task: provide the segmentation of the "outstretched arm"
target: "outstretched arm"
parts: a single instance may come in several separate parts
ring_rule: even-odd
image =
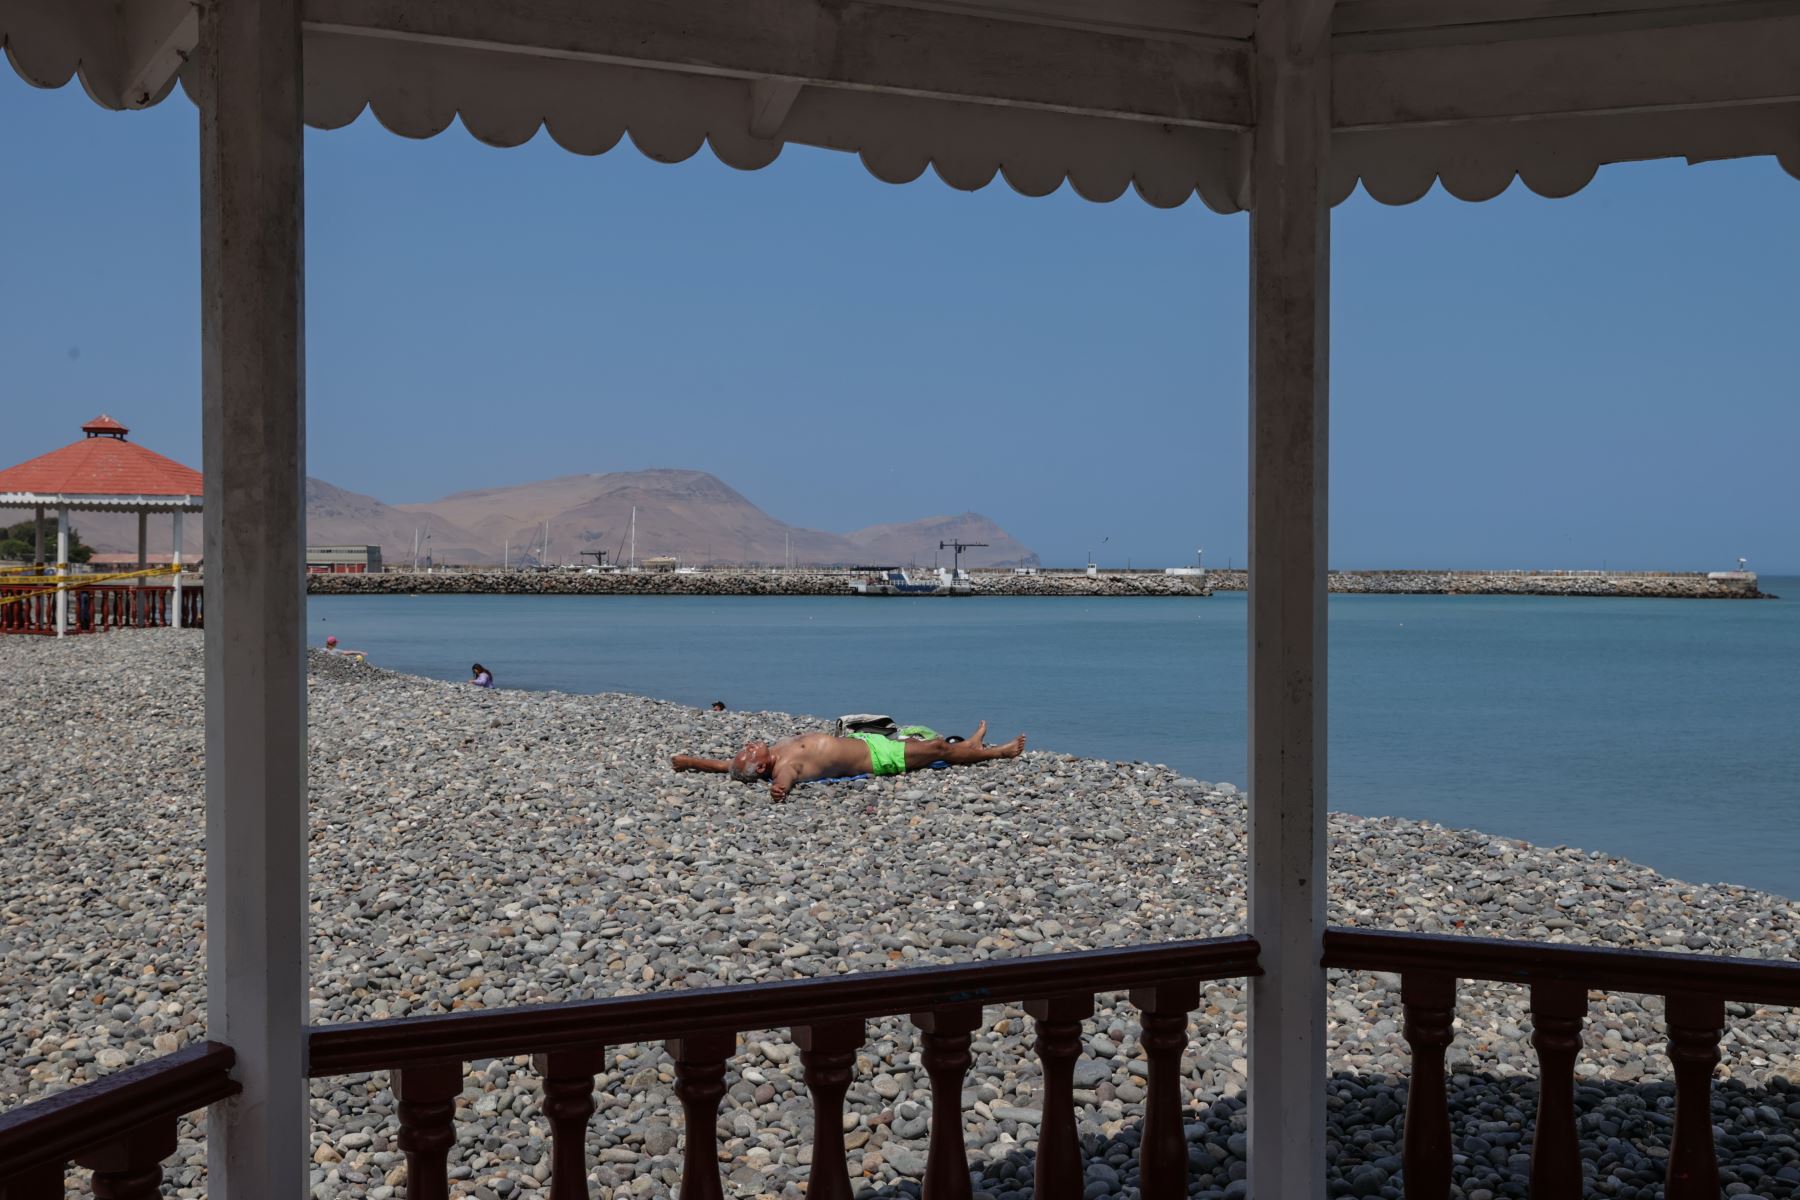
[[[790,763],[785,763],[777,766],[773,772],[770,791],[771,800],[783,801],[798,781],[799,767]]]
[[[728,773],[730,768],[730,760],[710,759],[687,755],[676,755],[671,758],[672,768],[676,771],[696,771],[716,773]]]

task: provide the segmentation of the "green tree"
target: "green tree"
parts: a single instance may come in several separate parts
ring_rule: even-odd
[[[0,560],[32,561],[35,554],[35,523],[31,519],[9,526],[0,526]],[[70,527],[70,562],[87,563],[94,553],[93,548],[81,542],[77,529]],[[47,520],[45,524],[46,536],[46,561],[54,559],[54,524]]]

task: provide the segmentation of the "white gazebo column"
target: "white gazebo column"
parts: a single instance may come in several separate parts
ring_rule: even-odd
[[[142,625],[144,617],[144,595],[141,589],[146,586],[147,580],[143,574],[147,565],[147,510],[140,509],[137,514],[137,541],[136,568],[139,573],[132,586],[136,589],[132,609],[132,620],[134,625]]]
[[[58,637],[64,636],[68,627],[69,594],[68,590],[69,562],[69,522],[67,506],[58,508],[58,521],[56,555],[57,590],[56,595],[56,633]]]
[[[184,535],[184,511],[177,509],[172,514],[172,551],[171,564],[174,568],[172,579],[170,600],[173,607],[167,620],[172,627],[183,626],[182,609],[182,550]]]
[[[302,577],[303,431],[302,72],[299,0],[217,0],[203,7],[197,72],[200,113],[204,520],[208,610],[205,628],[208,995],[208,1035],[235,1048],[242,1096],[214,1107],[208,1125],[209,1186],[219,1200],[299,1200],[310,1191],[305,1031],[308,1018],[306,736]]]
[[[1249,984],[1249,1189],[1258,1200],[1314,1200],[1325,1195],[1325,975],[1321,965],[1326,906],[1326,626],[1329,243],[1329,206],[1325,188],[1329,151],[1328,7],[1305,0],[1266,0],[1257,10],[1257,119],[1251,159],[1251,346],[1249,630],[1249,920],[1266,974]]]

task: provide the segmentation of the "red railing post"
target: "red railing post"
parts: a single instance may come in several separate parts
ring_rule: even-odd
[[[533,1055],[533,1066],[543,1078],[544,1094],[543,1111],[552,1131],[550,1200],[588,1200],[586,1138],[589,1123],[596,1107],[594,1099],[594,1076],[604,1069],[605,1047],[595,1046]]]
[[[1084,1169],[1073,1100],[1073,1072],[1082,1050],[1082,1022],[1094,1012],[1093,996],[1086,993],[1032,1001],[1023,1006],[1034,1022],[1036,1035],[1035,1048],[1043,1067],[1044,1085],[1034,1180],[1034,1200],[1079,1200],[1084,1191]]]
[[[1540,1089],[1530,1167],[1530,1194],[1533,1200],[1580,1200],[1583,1184],[1577,1120],[1573,1102],[1574,1068],[1581,1042],[1581,1029],[1588,1007],[1587,991],[1582,985],[1564,982],[1538,982],[1531,987],[1530,1006],[1533,1022],[1532,1041],[1540,1063]]]
[[[1667,1167],[1666,1200],[1718,1200],[1720,1186],[1711,1115],[1712,1077],[1721,1057],[1719,1043],[1724,1023],[1724,1002],[1720,996],[1674,992],[1666,997],[1666,1019],[1669,1042],[1668,1053],[1673,1067],[1676,1088],[1674,1125]]]
[[[172,1117],[162,1117],[144,1124],[77,1156],[75,1162],[94,1171],[92,1183],[95,1200],[153,1200],[161,1195],[162,1161],[174,1153],[177,1143],[177,1120]]]
[[[680,1188],[680,1200],[724,1200],[717,1142],[718,1107],[727,1090],[724,1080],[727,1061],[736,1049],[737,1035],[729,1031],[709,1031],[668,1040],[667,1047],[675,1062],[675,1091],[682,1104],[685,1118],[683,1169]]]
[[[1431,971],[1409,971],[1402,976],[1403,1033],[1413,1053],[1403,1137],[1403,1165],[1406,1200],[1445,1200],[1450,1191],[1452,1154],[1445,1077],[1445,1053],[1452,1040],[1456,982],[1453,976]]]
[[[1184,1102],[1181,1086],[1183,1057],[1188,1045],[1188,1014],[1198,1005],[1199,983],[1194,980],[1174,980],[1151,987],[1131,989],[1130,1000],[1142,1013],[1142,1040],[1149,1071],[1140,1153],[1140,1192],[1144,1200],[1173,1200],[1186,1196],[1189,1170],[1184,1130]]]
[[[805,1082],[812,1098],[814,1113],[813,1153],[806,1194],[809,1200],[851,1200],[852,1192],[849,1179],[843,1124],[843,1101],[852,1077],[856,1054],[866,1039],[866,1027],[862,1018],[795,1027],[791,1032],[794,1042],[800,1048]]]
[[[923,1200],[970,1200],[972,1193],[963,1127],[962,1088],[971,1060],[970,1045],[972,1032],[981,1026],[983,1008],[978,1004],[958,1004],[915,1013],[910,1017],[922,1034],[921,1059],[931,1082],[932,1102],[926,1170],[922,1188]]]
[[[407,1158],[407,1200],[448,1200],[447,1157],[456,1140],[454,1125],[455,1100],[462,1090],[463,1065],[459,1060],[405,1066],[392,1073],[400,1127],[397,1143]]]

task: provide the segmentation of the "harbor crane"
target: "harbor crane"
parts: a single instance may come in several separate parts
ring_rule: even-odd
[[[953,548],[953,572],[960,572],[960,555],[964,550],[972,548],[986,548],[988,543],[969,543],[958,540],[940,541],[938,549]]]
[[[609,552],[603,549],[598,550],[586,550],[580,552],[581,556],[594,558],[596,568],[603,568],[606,564],[606,560],[608,556]]]

